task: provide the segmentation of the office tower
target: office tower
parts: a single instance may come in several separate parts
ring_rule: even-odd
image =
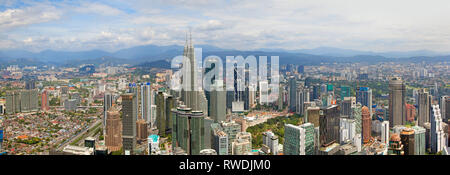
[[[277,102],[278,104],[277,103],[278,110],[283,110],[284,106],[283,105],[283,101],[284,87],[281,85],[280,84],[279,91]]]
[[[151,112],[152,98],[152,94],[151,85],[148,81],[146,84],[141,85],[141,115],[144,120],[148,123],[152,122],[151,121],[151,116],[152,110]]]
[[[206,149],[213,148],[213,133],[211,125],[214,123],[214,120],[209,117],[205,117],[204,120],[204,136],[205,146],[204,148]],[[173,128],[176,128],[176,125],[172,125],[174,126]],[[173,133],[173,129],[172,130]]]
[[[297,126],[290,124],[285,124],[284,139],[283,149],[284,155],[300,155],[302,152],[300,146],[302,138],[301,137],[305,138],[305,129],[300,127],[301,126]]]
[[[171,132],[172,128],[173,124],[172,126],[173,121],[171,116],[172,112],[171,112],[174,107],[175,109],[175,100],[172,95],[167,95],[165,99],[166,100],[165,107],[166,107],[165,112],[165,130],[166,134]]]
[[[136,133],[136,138],[138,141],[142,141],[146,139],[147,139],[148,135],[147,122],[143,119],[139,119],[136,123],[136,131],[137,135]]]
[[[20,104],[18,109],[17,107],[16,109],[16,103],[20,101],[19,98],[18,93],[15,91],[6,91],[6,103],[5,108],[6,106],[5,113],[8,114],[14,114],[18,112],[19,112],[20,108]]]
[[[425,155],[426,147],[426,138],[425,133],[426,135],[426,129],[420,126],[413,126],[412,128],[414,131],[414,143],[415,143],[414,147],[414,151],[415,151],[414,155]]]
[[[48,111],[49,109],[49,103],[47,90],[44,90],[41,95],[41,110],[44,111]]]
[[[340,121],[340,144],[344,144],[352,141],[356,134],[356,123],[354,119],[345,118],[341,118]]]
[[[213,132],[221,131],[225,132],[228,138],[228,154],[231,154],[232,152],[232,140],[233,142],[236,138],[237,133],[241,132],[241,125],[237,123],[232,121],[233,122],[225,122],[215,123],[211,124],[211,128]]]
[[[104,94],[103,111],[104,116],[103,119],[103,126],[107,125],[106,124],[107,117],[108,111],[111,107],[113,102],[113,95],[110,93],[106,93]]]
[[[312,107],[307,107],[306,109],[305,122],[313,123],[314,127],[318,127],[320,126],[319,123],[320,114],[319,116],[320,107],[316,106]]]
[[[224,91],[223,85],[223,81],[216,80],[215,82],[215,86],[212,90],[210,94],[211,108],[211,113],[210,115],[215,122],[218,122],[225,121],[226,117],[226,91]],[[223,90],[218,90],[218,88],[223,88]]]
[[[354,97],[344,97],[344,99],[345,100],[341,101],[341,113],[344,117],[345,116],[351,117],[352,113],[352,106],[353,108],[356,104],[356,98]]]
[[[389,147],[389,137],[390,131],[389,122],[387,121],[383,121],[381,124],[381,142],[385,144],[386,147]]]
[[[119,151],[122,146],[122,120],[121,122],[119,111],[111,109],[108,111],[108,119],[106,120],[105,137],[105,144],[110,151]]]
[[[194,46],[192,42],[192,37],[190,36],[189,44],[186,37],[186,42],[184,47],[183,56],[189,60],[183,60],[183,65],[189,65],[190,67],[183,70],[183,76],[185,76],[183,79],[188,83],[182,91],[182,99],[187,108],[191,108],[192,111],[202,111],[206,116],[208,112],[207,109],[207,104],[206,97],[203,90],[201,85],[199,82],[201,81],[198,76],[199,70],[198,63],[195,56],[194,50]]]
[[[406,111],[405,107],[406,101],[406,89],[405,85],[403,81],[400,77],[395,77],[390,79],[389,84],[389,116],[390,114],[389,120],[391,127],[398,125],[402,125],[406,124]]]
[[[289,111],[291,112],[295,112],[296,110],[296,93],[297,85],[295,77],[291,76],[290,78],[289,76],[289,92],[288,90],[289,96]]]
[[[371,139],[371,120],[372,122],[370,115],[369,108],[365,106],[363,106],[362,109],[362,129],[363,133],[362,134],[364,143],[368,143]]]
[[[414,155],[415,153],[415,149],[414,151],[415,146],[414,131],[413,129],[407,128],[405,129],[403,129],[400,133],[401,141],[403,145],[404,155]]]
[[[64,105],[64,109],[67,111],[76,111],[77,107],[76,103],[77,105],[77,103],[76,99],[67,99],[66,101],[65,99]]]
[[[345,86],[341,86],[340,90],[341,88],[340,95],[341,101],[343,101],[345,97],[350,97],[350,91],[351,93],[350,88],[351,87]]]
[[[254,85],[250,84],[248,88],[249,94],[249,106],[252,107],[255,105],[256,97],[256,92],[257,88],[256,85]]]
[[[410,122],[414,122],[415,120],[415,115],[416,111],[414,105],[410,104],[405,104],[406,110],[406,120]]]
[[[123,140],[122,142],[125,155],[129,155],[133,154],[136,143],[136,126],[137,112],[135,109],[137,104],[135,99],[136,95],[133,93],[128,93],[121,95],[122,99],[122,131],[122,136]]]
[[[164,95],[162,91],[159,91],[156,98],[157,112],[156,120],[158,132],[160,136],[165,137],[166,121],[166,103]]]
[[[260,103],[258,104],[263,105],[268,105],[269,95],[268,97],[269,93],[268,90],[269,92],[268,81],[266,80],[262,80],[264,81],[259,81],[259,97]],[[295,95],[295,92],[294,93]]]
[[[368,87],[359,87],[356,92],[356,101],[357,103],[361,103],[362,106],[367,106],[369,110],[371,116],[373,115],[372,108],[372,89],[371,89]]]
[[[340,135],[339,131],[340,113],[340,107],[336,105],[326,107],[322,107],[319,112],[320,118],[319,117],[320,131],[320,142],[323,146],[327,146],[333,143],[335,143],[339,142]]]
[[[251,141],[250,141],[246,139],[235,139],[232,143],[232,155],[246,155],[250,154],[252,150],[251,149]]]
[[[314,141],[314,125],[311,123],[305,123],[299,126],[304,129],[304,136],[300,137],[301,139],[300,145],[301,149],[301,152],[304,152],[304,155],[313,155],[315,154]]]
[[[441,115],[443,120],[448,121],[449,121],[450,115],[450,96],[442,96],[440,101]]]
[[[318,85],[313,85],[313,92],[311,98],[312,96],[311,100],[319,99],[320,97],[320,86]]]
[[[204,114],[200,111],[193,111],[189,108],[183,105],[178,107],[176,111],[174,110],[176,117],[176,121],[173,121],[177,124],[176,132],[171,133],[176,136],[176,143],[172,143],[178,146],[185,150],[188,155],[199,155],[200,150],[204,149],[204,134],[205,136],[204,129]]]
[[[265,145],[269,148],[270,152],[270,154],[274,155],[278,155],[278,147],[279,143],[278,136],[276,136],[273,132],[269,131],[267,131],[262,133],[263,137],[263,145]]]
[[[219,155],[228,155],[228,147],[229,143],[228,142],[228,138],[227,134],[223,131],[219,130],[220,131],[214,132],[213,139],[214,137],[213,142],[213,147]]]
[[[304,115],[304,104],[305,102],[309,102],[309,90],[304,88],[305,87],[300,87],[297,89],[296,106],[296,113],[300,115]]]
[[[297,126],[290,124],[286,124],[285,127],[285,132],[283,150],[285,155],[313,155],[315,150],[314,149],[314,128],[313,124],[309,123],[305,123],[305,124],[298,126]]]
[[[360,103],[357,103],[352,109],[352,113],[351,118],[355,119],[356,129],[356,133],[358,133],[362,134],[362,107]]]
[[[433,153],[437,153],[441,151],[444,148],[445,144],[445,139],[444,134],[445,136],[444,130],[442,126],[442,120],[439,107],[438,105],[431,105],[431,134],[431,143],[430,141],[431,151]]]
[[[430,122],[430,111],[431,99],[431,95],[429,95],[429,92],[425,89],[421,89],[420,91],[419,89],[418,102],[418,125],[423,127],[424,123]]]

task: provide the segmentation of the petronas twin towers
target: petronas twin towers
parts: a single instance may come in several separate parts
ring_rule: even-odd
[[[208,103],[204,92],[202,86],[202,79],[198,75],[203,73],[200,66],[202,62],[198,63],[195,56],[195,51],[194,46],[192,42],[192,36],[190,33],[189,42],[186,35],[186,42],[184,48],[183,56],[188,59],[183,59],[183,72],[182,76],[183,76],[182,80],[187,82],[183,82],[183,88],[181,92],[182,97],[182,101],[184,101],[185,105],[193,111],[201,111],[207,116],[208,107]]]

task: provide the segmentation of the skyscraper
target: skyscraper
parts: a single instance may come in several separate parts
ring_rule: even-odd
[[[420,89],[418,93],[418,125],[420,126],[424,126],[424,123],[430,122],[430,110],[431,100],[431,96],[427,90],[425,89]]]
[[[148,123],[152,122],[151,121],[151,113],[152,97],[151,85],[148,81],[148,83],[141,85],[141,115],[144,120]]]
[[[290,78],[289,76],[289,89],[288,94],[289,92],[289,111],[291,112],[295,112],[296,110],[296,91],[297,87],[296,87],[297,85],[295,77],[291,76]]]
[[[450,117],[450,96],[442,96],[440,102],[441,113],[443,120],[448,121]]]
[[[368,107],[370,116],[372,116],[373,112],[372,111],[372,89],[371,89],[368,87],[359,87],[356,92],[356,101],[357,103],[361,103],[362,106],[366,106]]]
[[[425,155],[426,145],[426,138],[425,133],[426,135],[426,129],[420,126],[413,126],[412,129],[414,129],[414,151],[415,151],[414,155]]]
[[[403,145],[404,155],[415,155],[415,143],[414,134],[414,130],[409,128],[405,128],[407,129],[403,129],[400,133],[401,142]]]
[[[368,143],[370,141],[371,137],[371,119],[369,111],[369,108],[365,106],[363,106],[362,109],[362,129],[363,133],[362,134],[364,143]]]
[[[48,111],[49,109],[49,103],[47,90],[44,90],[41,95],[41,110],[44,111]]]
[[[402,125],[406,124],[406,89],[405,85],[403,81],[400,77],[395,77],[390,79],[389,84],[389,116],[390,114],[389,120],[392,128],[393,127],[397,125]]]
[[[114,109],[110,109],[108,112],[108,116],[109,116],[106,121],[105,136],[105,144],[109,151],[119,151],[122,146],[122,123],[120,117],[119,111],[118,111]]]
[[[406,117],[407,121],[412,122],[416,121],[415,120],[415,116],[416,112],[414,105],[410,104],[405,104],[406,106]]]
[[[191,109],[184,106],[184,105],[179,107],[178,107],[176,111],[174,110],[176,117],[176,126],[177,124],[176,132],[172,133],[176,135],[176,143],[172,143],[178,146],[185,150],[188,155],[199,155],[200,150],[204,149],[205,144],[204,141],[204,114],[200,111],[191,111]]]
[[[319,126],[320,132],[320,144],[323,146],[327,146],[333,143],[338,143],[340,138],[340,107],[336,105],[332,105],[327,107],[322,107],[319,112],[320,117],[319,120],[320,128]]]
[[[431,105],[431,134],[431,144],[430,142],[431,148],[431,152],[433,153],[437,153],[441,151],[444,148],[445,144],[445,134],[444,129],[442,126],[442,120],[439,107],[438,105]]]
[[[157,126],[159,133],[160,136],[164,137],[166,132],[165,133],[166,125],[166,103],[164,95],[162,91],[159,91],[157,95],[156,101],[157,109],[157,113],[156,120]]]
[[[202,88],[198,74],[201,70],[198,66],[199,64],[196,59],[194,51],[194,46],[192,42],[192,36],[190,36],[189,43],[186,37],[186,42],[184,47],[183,56],[189,60],[183,60],[183,65],[189,65],[189,67],[183,67],[183,82],[185,79],[187,83],[182,91],[182,99],[187,107],[192,109],[192,111],[201,111],[207,115],[207,102],[206,97]]]
[[[122,140],[123,148],[123,149],[126,155],[129,154],[133,154],[134,149],[136,144],[136,124],[137,114],[135,109],[137,104],[135,99],[136,97],[134,93],[127,93],[122,95],[122,114],[123,112],[122,121],[122,131],[123,131],[122,135],[123,141]]]
[[[350,87],[346,86],[341,86],[340,90],[341,88],[340,95],[341,101],[343,101],[345,97],[350,97]]]
[[[113,98],[111,93],[105,93],[104,96],[104,103],[103,108],[104,112],[103,110],[104,115],[103,120],[103,126],[106,126],[106,123],[108,111],[111,107],[113,102]]]
[[[296,113],[300,115],[304,115],[304,104],[305,102],[309,102],[309,90],[302,87],[300,87],[297,89],[296,106]]]
[[[211,112],[210,116],[214,119],[214,122],[218,122],[225,121],[226,117],[226,91],[221,91],[216,89],[219,88],[223,88],[223,81],[216,80],[215,82],[215,86],[212,90],[210,94],[211,108]]]

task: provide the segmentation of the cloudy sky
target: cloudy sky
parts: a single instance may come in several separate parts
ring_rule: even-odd
[[[167,45],[184,43],[186,32],[191,29],[195,44],[209,44],[224,48],[244,50],[262,48],[304,49],[320,47],[333,47],[371,51],[393,51],[428,50],[450,52],[450,1],[446,0],[376,0],[289,0],[145,0],[130,0],[126,1],[112,0],[88,1],[50,0],[19,1],[11,0],[0,0],[0,49],[26,49],[32,51],[39,51],[47,49],[76,51],[83,50],[100,49],[110,51],[146,44]]]

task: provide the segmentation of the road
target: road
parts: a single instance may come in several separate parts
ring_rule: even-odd
[[[91,131],[92,131],[92,129],[100,123],[101,123],[102,120],[98,120],[96,121],[89,126],[89,127],[84,129],[76,135],[69,139],[68,139],[62,143],[58,146],[57,150],[61,150],[66,146],[74,141],[80,137],[82,137],[88,130]]]

